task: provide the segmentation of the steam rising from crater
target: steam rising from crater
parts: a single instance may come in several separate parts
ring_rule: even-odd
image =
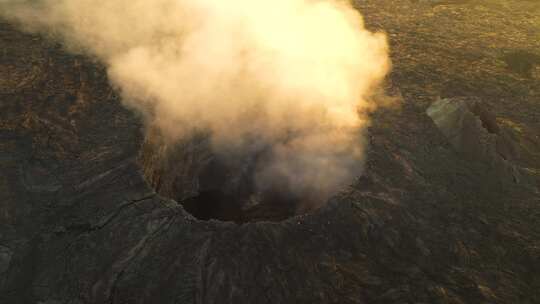
[[[239,158],[262,146],[270,147],[270,156],[258,169],[255,177],[260,188],[279,181],[298,194],[311,196],[314,201],[322,202],[333,192],[351,182],[352,178],[360,173],[364,148],[362,131],[368,123],[367,113],[376,106],[368,99],[389,69],[386,38],[383,34],[370,32],[365,29],[361,15],[347,1],[327,0],[56,0],[31,1],[1,0],[0,16],[23,26],[28,30],[50,33],[62,39],[71,50],[95,56],[107,65],[110,81],[122,92],[124,104],[143,114],[147,127],[158,130],[169,144],[189,139],[194,133],[209,132],[214,153]]]

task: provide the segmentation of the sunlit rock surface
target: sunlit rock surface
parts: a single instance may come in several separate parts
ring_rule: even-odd
[[[512,138],[511,131],[498,125],[496,117],[478,100],[454,98],[452,99],[440,99],[434,102],[427,110],[427,115],[431,117],[434,122],[456,151],[460,152],[463,156],[473,160],[488,163],[493,174],[503,179],[512,180],[516,183],[524,183],[531,187],[536,192],[534,182],[525,169],[517,166],[514,162],[520,155],[520,145]]]

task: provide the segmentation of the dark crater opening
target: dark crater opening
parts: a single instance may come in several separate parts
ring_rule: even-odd
[[[249,154],[239,159],[227,159],[213,154],[209,146],[208,140],[203,136],[195,137],[188,141],[171,146],[164,143],[158,135],[152,134],[147,136],[140,153],[138,161],[148,182],[160,195],[171,198],[181,204],[185,210],[200,220],[207,220],[214,219],[239,223],[259,221],[281,221],[297,214],[309,212],[312,208],[306,207],[306,200],[294,194],[288,186],[281,180],[272,181],[262,187],[257,187],[255,183],[255,176],[258,164],[265,155],[264,151]]]

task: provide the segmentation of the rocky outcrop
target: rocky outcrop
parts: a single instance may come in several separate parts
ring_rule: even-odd
[[[512,180],[516,183],[522,183],[534,189],[534,183],[532,179],[524,170],[513,162],[519,157],[520,151],[519,144],[513,140],[510,131],[500,126],[494,114],[480,101],[473,98],[451,98],[437,100],[427,109],[427,113],[433,120],[436,125],[448,140],[454,149],[466,157],[473,160],[487,163],[497,177]]]

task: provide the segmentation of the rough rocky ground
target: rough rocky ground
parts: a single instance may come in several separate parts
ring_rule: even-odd
[[[365,174],[324,208],[280,222],[260,222],[238,225],[230,222],[200,221],[187,214],[177,203],[154,193],[144,180],[137,158],[143,139],[138,118],[122,106],[114,90],[109,87],[103,67],[90,59],[68,54],[60,46],[42,37],[22,33],[4,22],[0,28],[0,303],[499,303],[540,303],[540,181],[540,3],[522,0],[462,0],[458,1],[357,0],[370,28],[388,32],[394,65],[387,90],[403,98],[400,107],[375,111],[368,136],[370,144]],[[498,125],[514,138],[519,150],[511,161],[531,174],[531,182],[519,182],[493,169],[488,162],[470,158],[453,148],[425,111],[439,97],[459,97],[477,98],[496,116]]]

